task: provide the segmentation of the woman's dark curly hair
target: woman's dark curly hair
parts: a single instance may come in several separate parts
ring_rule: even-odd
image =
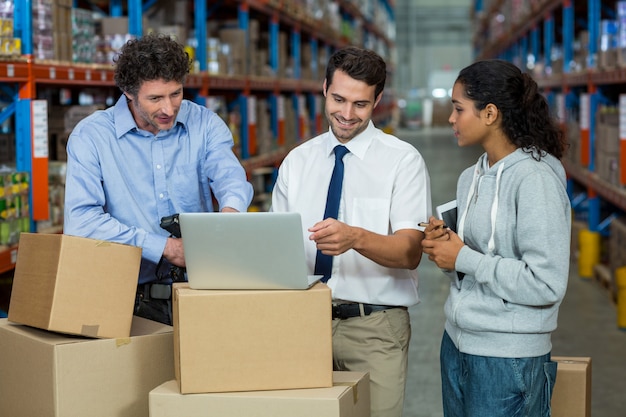
[[[490,103],[496,106],[502,116],[501,127],[505,134],[513,144],[533,154],[536,159],[540,159],[541,154],[547,152],[560,159],[563,155],[566,144],[565,137],[556,120],[552,115],[548,104],[544,96],[540,94],[536,83],[528,74],[524,73],[514,64],[501,60],[486,60],[476,62],[465,68],[459,73],[456,82],[464,86],[465,96],[472,100],[477,110],[482,110]]]
[[[334,74],[337,69],[344,72],[353,79],[364,82],[369,86],[375,86],[375,97],[377,98],[384,88],[386,80],[386,64],[380,56],[371,50],[364,49],[353,46],[349,46],[337,51],[330,57],[326,71],[326,85],[327,89],[332,83]]]
[[[136,96],[143,82],[156,80],[173,81],[183,83],[190,68],[190,57],[181,44],[166,35],[151,34],[127,42],[121,49],[120,53],[114,60],[116,64],[114,75],[114,79],[118,88],[132,96]]]

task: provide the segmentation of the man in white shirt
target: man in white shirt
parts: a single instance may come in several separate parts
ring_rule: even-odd
[[[386,66],[381,57],[371,51],[353,47],[348,47],[334,53],[330,58],[323,87],[326,116],[331,130],[302,144],[290,152],[281,165],[272,198],[272,211],[299,212],[302,216],[308,268],[317,273],[316,256],[318,251],[331,256],[332,267],[324,279],[333,292],[333,346],[334,368],[338,370],[370,372],[372,417],[402,417],[409,342],[411,334],[408,307],[419,302],[416,270],[421,258],[423,233],[417,224],[429,218],[431,211],[430,179],[424,160],[413,146],[376,128],[371,120],[373,110],[381,100],[386,78]],[[344,144],[348,152],[343,158],[344,174],[339,209],[336,218],[324,216],[329,185],[335,162],[334,147]]]

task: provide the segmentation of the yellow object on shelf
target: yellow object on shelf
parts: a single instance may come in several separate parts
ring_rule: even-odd
[[[617,323],[619,328],[626,330],[626,266],[615,269],[615,279],[617,290]]]
[[[593,269],[596,264],[599,263],[600,257],[600,248],[601,238],[599,233],[586,230],[581,230],[579,236],[579,275],[583,278],[591,278],[593,275]]]

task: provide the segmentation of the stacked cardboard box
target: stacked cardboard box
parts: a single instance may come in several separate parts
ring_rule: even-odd
[[[247,34],[245,30],[236,28],[224,28],[219,31],[219,38],[221,47],[220,64],[220,73],[227,75],[237,75],[239,76],[248,74],[247,43]]]
[[[566,130],[568,146],[565,152],[564,158],[571,162],[577,167],[581,165],[581,147],[580,126],[578,122],[574,121],[568,121],[566,126]]]
[[[65,161],[67,160],[66,148],[69,135],[75,127],[81,120],[98,110],[104,109],[104,105],[97,104],[93,105],[82,105],[60,106],[48,106],[48,116],[49,154],[52,160]]]
[[[569,357],[555,356],[551,359],[558,363],[556,382],[554,388],[551,404],[552,412],[552,417],[590,417],[591,413],[591,357]]]
[[[169,326],[132,316],[141,250],[136,247],[58,234],[27,234],[21,236],[13,282],[8,317],[0,322],[0,415],[15,417],[117,416],[122,417],[148,417],[148,395],[151,390],[174,377],[173,329]]]
[[[32,53],[34,58],[40,60],[49,60],[54,59],[54,55],[53,24],[53,5],[52,0],[36,0],[32,2]]]
[[[331,297],[329,288],[324,284],[319,283],[307,290],[193,290],[185,283],[176,283],[173,287],[173,307],[175,347],[175,367],[181,393],[201,393],[326,387],[332,386]]]
[[[328,388],[283,390],[227,393],[181,394],[175,381],[168,381],[150,392],[149,399],[151,417],[184,417],[188,416],[203,417],[216,416],[225,417],[256,416],[279,417],[370,417],[369,374],[357,372],[333,372],[333,386]]]
[[[71,43],[71,62],[92,63],[96,61],[96,24],[92,11],[84,9],[71,8],[71,26],[72,30]]]
[[[100,338],[129,337],[141,254],[141,248],[109,242],[60,234],[22,233],[17,257],[8,318],[14,322],[56,332]]]
[[[170,326],[135,317],[133,321],[130,336],[123,338],[96,339],[76,337],[42,330],[0,319],[0,416],[23,417],[68,417],[75,416],[104,417],[149,417],[148,397],[151,390],[174,377],[173,354],[173,332]]]
[[[596,114],[595,159],[595,170],[601,179],[613,185],[620,186],[620,148],[619,125],[619,116],[617,108],[613,107],[601,107]]]
[[[369,374],[360,372],[332,372],[331,300],[330,289],[324,284],[319,283],[307,290],[193,290],[185,283],[175,283],[173,293],[174,319],[174,359],[176,380],[169,381],[150,392],[150,417],[220,416],[224,417],[250,415],[273,417],[289,416],[366,417],[370,415],[369,387]]]
[[[332,373],[331,294],[327,285],[319,283],[307,290],[193,290],[185,282],[173,285],[174,328],[132,317],[140,254],[140,248],[66,235],[26,233],[21,236],[8,318],[0,323],[0,416],[131,416],[135,417],[167,415],[181,417],[206,413],[208,406],[222,416],[236,416],[247,410],[262,408],[260,416],[275,417],[282,415],[356,417],[369,417],[369,381],[367,373]]]
[[[54,0],[52,3],[52,21],[54,52],[54,59],[67,62],[73,61],[73,54],[76,49],[73,49],[73,43],[74,35],[72,17],[72,0]]]

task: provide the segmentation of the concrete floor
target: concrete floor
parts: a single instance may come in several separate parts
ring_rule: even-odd
[[[560,311],[559,327],[553,335],[553,356],[592,356],[592,417],[616,417],[626,415],[626,332],[619,330],[616,325],[616,307],[606,290],[594,280],[580,278],[577,274],[577,264],[573,262],[571,269],[568,291]],[[409,353],[409,366],[404,417],[442,417],[439,364],[439,346],[445,321],[443,307],[448,291],[448,281],[434,264],[424,257],[419,268],[421,302],[410,309],[412,328],[412,338]],[[397,135],[417,147],[426,160],[431,178],[433,206],[455,199],[456,179],[463,169],[475,163],[482,150],[478,148],[459,148],[450,128],[427,128],[420,130],[399,130]]]

